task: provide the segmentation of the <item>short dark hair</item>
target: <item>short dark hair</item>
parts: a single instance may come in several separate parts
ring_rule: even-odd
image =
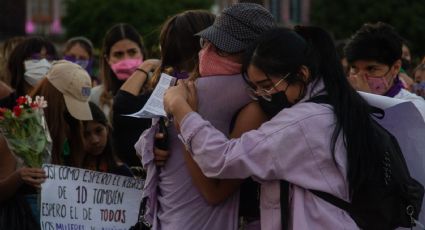
[[[348,62],[351,63],[360,60],[371,60],[391,66],[396,60],[401,59],[402,53],[402,44],[403,40],[401,37],[391,25],[381,22],[379,22],[374,24],[366,23],[350,38],[344,50]]]

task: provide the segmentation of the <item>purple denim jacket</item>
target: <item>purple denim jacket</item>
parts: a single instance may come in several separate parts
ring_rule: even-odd
[[[143,133],[135,146],[137,152],[142,160],[142,165],[147,169],[147,178],[145,182],[144,195],[148,197],[148,208],[145,217],[153,225],[153,229],[203,229],[207,230],[211,229],[236,230],[238,223],[239,192],[237,192],[219,205],[213,206],[208,204],[193,183],[184,159],[184,146],[179,139],[177,131],[173,125],[168,126],[170,156],[165,165],[158,170],[155,166],[153,160],[153,141],[157,126],[154,120],[154,125]],[[238,110],[248,103],[250,99],[245,90],[245,83],[240,75],[233,76],[216,76],[197,79],[196,84],[198,95],[198,111],[205,119],[210,120],[213,125],[228,136],[231,119]]]
[[[336,123],[332,108],[328,105],[305,102],[307,97],[299,103],[290,108],[283,110],[269,121],[264,123],[259,129],[245,133],[239,138],[229,140],[227,136],[215,128],[198,114],[194,112],[188,114],[181,123],[181,138],[206,176],[220,178],[243,178],[252,176],[262,183],[260,202],[261,216],[261,230],[276,230],[281,229],[280,207],[280,193],[279,180],[283,179],[292,183],[290,194],[290,204],[291,208],[289,228],[298,230],[309,229],[359,229],[347,213],[311,193],[306,189],[313,189],[327,192],[348,201],[348,184],[346,176],[346,153],[341,134],[337,140],[335,150],[336,166],[333,161],[330,146],[332,134]],[[307,95],[311,95],[308,90]]]

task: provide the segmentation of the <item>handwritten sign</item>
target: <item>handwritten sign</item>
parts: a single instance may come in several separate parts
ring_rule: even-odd
[[[46,173],[48,178],[42,185],[40,211],[41,230],[126,230],[137,222],[139,207],[141,200],[144,181],[135,178],[71,167],[48,164],[44,164],[43,168]]]

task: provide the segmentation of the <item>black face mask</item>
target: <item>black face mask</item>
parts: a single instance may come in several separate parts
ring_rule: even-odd
[[[261,97],[258,98],[258,100],[259,104],[263,111],[268,117],[270,119],[273,117],[283,109],[286,108],[293,106],[293,103],[289,102],[285,92],[280,91],[282,92],[278,92],[271,95],[272,96],[271,101],[268,101]]]
[[[408,60],[403,58],[401,59],[402,63],[402,68],[406,71],[408,71],[411,67],[411,62]]]

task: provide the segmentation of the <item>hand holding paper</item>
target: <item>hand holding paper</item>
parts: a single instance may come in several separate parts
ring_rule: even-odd
[[[166,117],[166,113],[164,109],[163,103],[163,99],[165,91],[171,86],[175,84],[176,80],[177,79],[173,77],[164,73],[162,73],[160,77],[160,79],[157,85],[152,93],[150,97],[142,109],[136,113],[127,115],[128,116],[139,118],[147,118]]]

